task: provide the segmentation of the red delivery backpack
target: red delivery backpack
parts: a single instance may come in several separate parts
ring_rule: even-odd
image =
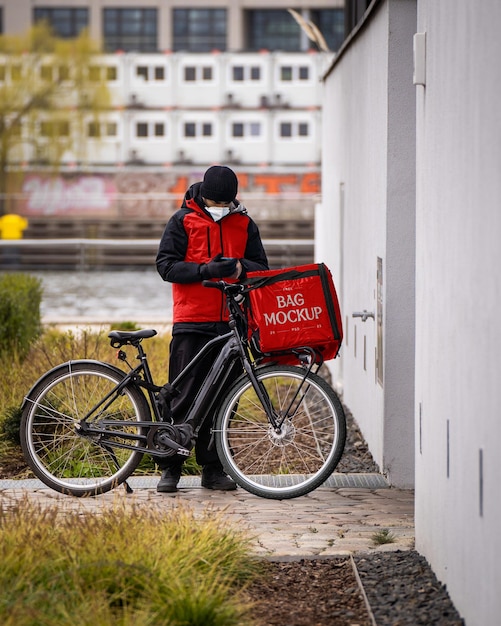
[[[338,354],[343,338],[342,320],[337,296],[331,273],[325,264],[320,263],[275,270],[249,272],[242,282],[250,288],[248,295],[247,312],[251,345],[256,356],[266,361],[297,364],[299,358],[291,351],[306,346],[314,349],[317,355],[316,361],[320,362],[334,358]]]

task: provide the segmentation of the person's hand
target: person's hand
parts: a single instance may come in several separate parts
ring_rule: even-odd
[[[203,279],[216,278],[234,277],[238,276],[237,270],[238,260],[235,258],[226,258],[221,255],[223,254],[219,254],[201,268],[201,274]]]
[[[236,270],[234,274],[230,277],[237,280],[240,276],[242,272],[243,268],[241,263],[238,259],[237,261]]]

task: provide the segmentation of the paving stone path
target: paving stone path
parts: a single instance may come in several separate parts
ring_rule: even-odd
[[[129,480],[134,492],[128,495],[122,486],[111,492],[92,498],[76,498],[60,494],[43,486],[37,481],[0,481],[0,506],[7,507],[15,505],[22,498],[37,502],[42,506],[58,506],[62,511],[78,509],[84,513],[101,511],[107,507],[121,505],[160,507],[167,510],[184,505],[198,515],[209,513],[219,514],[240,529],[246,528],[252,538],[256,554],[269,557],[328,556],[414,549],[414,491],[377,486],[373,487],[351,486],[345,475],[343,479],[334,482],[334,486],[323,486],[311,493],[295,499],[278,501],[256,497],[240,488],[232,492],[209,491],[200,487],[199,479],[184,476],[177,494],[158,494],[155,489],[158,477],[142,478],[137,476]],[[387,528],[395,538],[394,543],[374,545],[373,534]],[[340,487],[335,484],[348,484]],[[366,482],[371,483],[369,475]]]

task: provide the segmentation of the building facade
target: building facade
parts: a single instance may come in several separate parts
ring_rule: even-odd
[[[89,115],[85,123],[85,150],[64,152],[61,185],[66,185],[65,173],[108,177],[101,187],[116,187],[115,178],[124,171],[141,180],[153,174],[163,180],[161,191],[179,196],[178,188],[197,179],[211,162],[232,165],[242,179],[242,189],[261,197],[276,196],[313,215],[314,197],[320,191],[322,75],[344,37],[342,0],[303,0],[295,16],[322,32],[322,42],[314,41],[287,10],[289,2],[278,0],[271,3],[260,0],[226,0],[216,4],[195,0],[188,6],[180,0],[139,2],[128,0],[90,0],[76,4],[71,0],[20,0],[15,3],[0,0],[0,30],[10,34],[23,32],[40,20],[46,20],[59,37],[72,38],[87,28],[92,38],[101,43],[103,52],[88,72],[105,81],[111,94],[111,106],[100,115],[99,122]],[[27,140],[11,156],[11,161],[33,178],[39,159]],[[11,192],[23,195],[33,184],[23,184]],[[9,81],[9,72],[4,71],[0,78]]]
[[[47,19],[60,37],[76,37],[83,28],[88,29],[92,38],[102,42],[103,50],[109,52],[121,51],[148,52],[209,52],[213,50],[239,52],[257,52],[264,49],[297,52],[317,47],[298,26],[286,10],[292,6],[288,0],[223,0],[214,3],[203,0],[191,0],[187,8],[185,0],[86,0],[76,3],[72,0],[19,0],[14,3],[9,0],[1,0],[1,31],[12,33],[23,31],[40,19]],[[322,33],[330,49],[336,51],[344,39],[344,2],[340,0],[302,0],[293,7],[305,21],[312,21]]]

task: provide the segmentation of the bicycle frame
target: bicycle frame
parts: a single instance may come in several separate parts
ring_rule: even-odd
[[[137,348],[140,364],[128,372],[124,377],[77,425],[77,430],[84,436],[98,439],[96,443],[107,448],[126,448],[160,457],[172,456],[172,450],[182,456],[189,456],[190,450],[182,446],[163,431],[160,436],[161,442],[167,449],[163,451],[151,446],[152,434],[167,424],[162,419],[155,395],[163,388],[154,384],[146,355],[139,341],[131,344]],[[233,295],[227,291],[227,300],[230,313],[229,324],[230,332],[211,339],[171,383],[171,387],[175,390],[189,373],[193,366],[218,347],[218,352],[183,423],[192,424],[195,438],[219,399],[219,395],[229,377],[235,363],[240,363],[266,413],[271,426],[278,431],[286,418],[294,415],[301,402],[300,395],[303,389],[302,383],[281,416],[274,409],[265,389],[256,376],[256,366],[251,360],[248,345],[237,324],[238,306]],[[122,421],[105,419],[92,422],[89,421],[96,413],[106,409],[126,386],[139,387],[146,396],[153,411],[154,421]],[[303,384],[314,364],[315,359],[310,357],[309,367],[305,367]],[[114,436],[138,442],[144,445],[130,444],[119,441],[113,441]],[[140,433],[128,433],[123,430],[128,426],[142,429]],[[119,349],[118,358],[127,363],[125,352]],[[292,407],[297,400],[296,408]]]
[[[202,428],[210,434],[209,447],[213,446],[225,470],[237,484],[256,495],[281,499],[304,495],[324,482],[339,462],[346,439],[346,421],[341,403],[332,388],[317,373],[322,356],[308,346],[294,348],[290,353],[261,353],[249,334],[246,302],[240,299],[248,290],[244,284],[220,282],[210,284],[225,293],[229,313],[228,330],[222,335],[210,338],[175,379],[162,386],[155,384],[142,343],[157,334],[155,330],[111,331],[108,336],[112,347],[118,349],[117,356],[127,367],[90,359],[72,360],[50,370],[35,383],[23,402],[20,430],[21,445],[26,459],[36,476],[56,491],[77,496],[95,495],[107,492],[122,482],[129,493],[127,479],[140,464],[142,455],[148,454],[161,465],[162,459],[180,461],[190,455]],[[198,391],[186,412],[180,413],[176,399],[199,368],[206,372],[202,381],[198,375],[194,380]],[[124,346],[131,346],[137,362],[128,361]]]

